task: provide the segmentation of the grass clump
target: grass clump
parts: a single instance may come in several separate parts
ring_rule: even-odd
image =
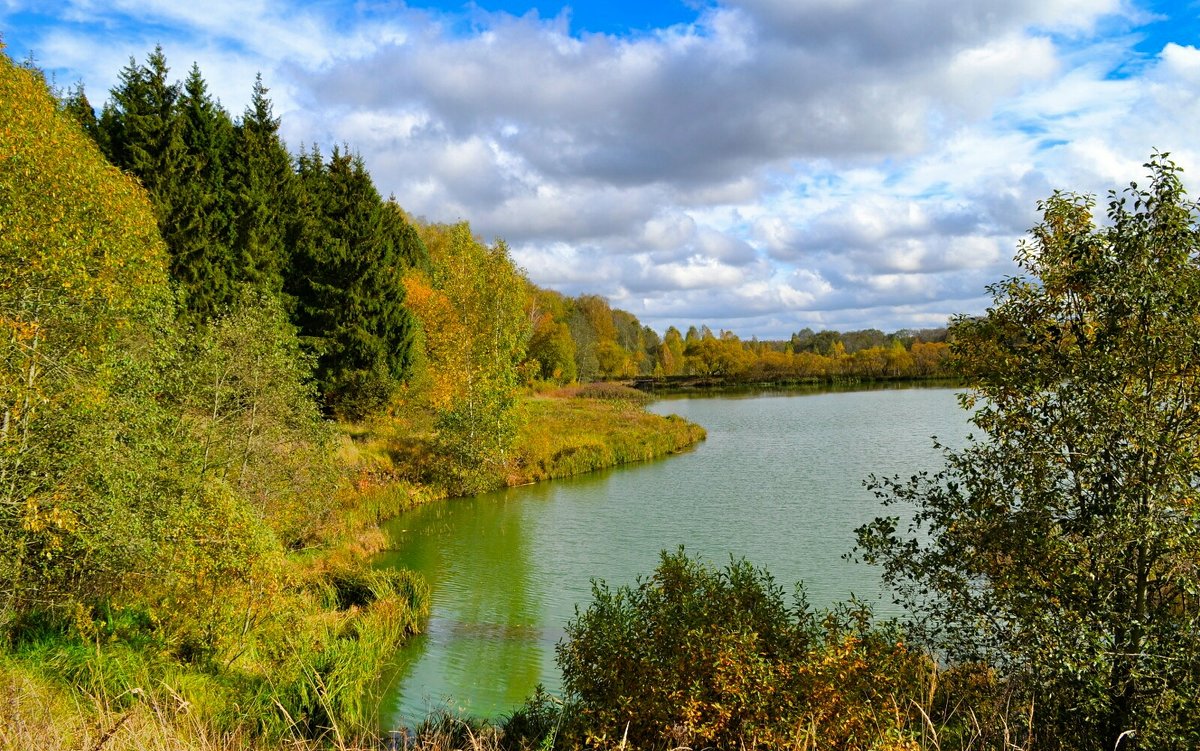
[[[565,393],[577,398],[627,402],[644,407],[653,401],[653,396],[643,391],[616,382],[594,382],[563,390]]]
[[[343,563],[331,568],[295,567],[285,585],[257,603],[262,612],[247,612],[241,637],[226,640],[224,650],[183,654],[170,629],[152,611],[139,607],[113,608],[68,617],[48,611],[32,615],[9,628],[3,673],[22,697],[42,696],[36,701],[10,699],[0,713],[6,713],[16,748],[70,747],[120,722],[126,734],[136,728],[149,748],[160,738],[172,748],[232,748],[320,742],[339,746],[376,735],[377,719],[374,700],[376,681],[398,647],[428,616],[428,589],[423,579],[409,571],[374,571],[360,559],[357,565]],[[60,708],[45,716],[34,709],[47,701]],[[44,740],[35,746],[25,743],[35,737]]]

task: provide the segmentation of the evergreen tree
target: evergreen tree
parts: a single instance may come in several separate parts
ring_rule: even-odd
[[[414,225],[409,221],[393,195],[382,206],[382,229],[385,241],[389,243],[391,250],[406,268],[429,270],[431,262],[428,251]]]
[[[238,270],[235,266],[231,245],[233,232],[233,204],[228,185],[227,168],[232,153],[233,125],[226,111],[211,98],[198,66],[193,64],[175,107],[181,152],[176,174],[168,176],[170,213],[159,223],[172,256],[172,275],[181,290],[185,309],[198,320],[205,320],[232,303]]]
[[[160,226],[171,213],[172,184],[177,180],[184,150],[175,106],[180,94],[179,87],[166,81],[169,71],[162,49],[159,45],[148,57],[146,66],[139,65],[132,57],[120,74],[120,79],[101,115],[99,125],[101,147],[110,162],[137,177],[150,195]]]
[[[99,122],[94,109],[87,97],[82,83],[77,83],[70,90],[62,102],[62,108],[70,117],[77,121],[85,133],[94,141],[98,143],[100,139],[99,130]]]
[[[297,185],[291,157],[278,133],[280,122],[275,116],[260,73],[256,78],[251,101],[236,129],[230,180],[235,219],[233,228],[236,272],[239,279],[268,294],[279,295],[283,287],[283,275],[288,263],[286,248],[287,217],[295,214]]]
[[[288,291],[296,298],[295,320],[303,336],[317,356],[317,377],[328,407],[339,414],[356,419],[384,407],[409,369],[415,325],[405,306],[401,276],[408,258],[420,258],[425,252],[412,244],[416,235],[405,229],[402,215],[386,209],[360,157],[335,149],[327,164],[316,150],[298,159],[302,192],[297,220],[291,233],[293,262]]]

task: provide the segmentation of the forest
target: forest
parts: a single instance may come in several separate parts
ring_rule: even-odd
[[[244,112],[234,118],[212,97],[197,65],[175,83],[162,48],[128,64],[99,111],[80,87],[56,92],[37,69],[0,55],[0,690],[0,749],[383,748],[370,696],[394,648],[424,626],[429,589],[415,573],[372,569],[368,560],[386,544],[377,524],[417,503],[672,454],[704,440],[702,427],[644,412],[647,395],[623,384],[695,376],[730,383],[830,383],[965,376],[984,439],[948,456],[941,476],[872,480],[880,499],[917,508],[910,530],[888,515],[859,530],[857,555],[877,566],[920,621],[880,623],[856,602],[821,612],[788,603],[768,574],[741,562],[720,570],[665,552],[659,569],[635,588],[597,588],[558,649],[568,700],[537,694],[501,724],[437,716],[404,743],[423,748],[1194,748],[1200,741],[1200,606],[1196,597],[1195,424],[1195,319],[1200,308],[1195,212],[1165,154],[1151,161],[1152,186],[1112,202],[1106,227],[1094,227],[1088,198],[1056,193],[1018,259],[1037,282],[1014,279],[994,286],[995,310],[925,331],[797,332],[785,341],[758,341],[701,326],[659,334],[597,295],[570,297],[533,285],[501,240],[482,242],[467,224],[430,224],[379,193],[364,162],[350,147],[288,149],[261,77]]]

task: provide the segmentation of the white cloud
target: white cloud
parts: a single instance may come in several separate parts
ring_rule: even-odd
[[[1153,19],[1132,0],[931,0],[886,4],[857,0],[724,0],[699,11],[695,22],[633,36],[571,35],[566,12],[550,19],[468,10],[468,19],[390,4],[339,2],[301,5],[215,0],[203,3],[68,0],[51,11],[30,2],[2,1],[0,23],[32,11],[50,17],[50,26],[23,31],[20,39],[66,82],[83,79],[97,105],[130,55],[140,57],[161,40],[177,75],[197,59],[214,92],[238,114],[257,70],[264,73],[290,144],[348,144],[361,151],[380,188],[415,214],[437,221],[468,219],[483,237],[504,236],[533,279],[571,293],[603,293],[653,325],[702,323],[762,336],[783,336],[804,326],[889,327],[938,325],[954,312],[981,310],[983,285],[1013,271],[1011,253],[1022,232],[1037,220],[1035,203],[1056,187],[1101,192],[1139,178],[1152,147],[1170,150],[1185,168],[1200,167],[1192,126],[1200,117],[1200,52],[1181,39],[1149,57],[1134,50],[1136,26]]]

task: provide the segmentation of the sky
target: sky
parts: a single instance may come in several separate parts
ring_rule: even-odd
[[[1012,255],[1038,217],[1037,203],[1059,189],[1099,196],[1143,178],[1154,150],[1170,152],[1190,186],[1200,185],[1200,0],[582,0],[570,4],[549,0],[417,0],[0,0],[0,33],[12,58],[33,60],[65,87],[80,81],[98,107],[131,57],[141,60],[159,43],[178,79],[196,62],[216,96],[235,117],[244,111],[256,72],[262,72],[290,149],[347,145],[362,155],[381,192],[428,222],[467,221],[486,242],[501,238],[533,282],[569,294],[601,294],[657,330],[703,324],[766,340],[803,329],[919,328],[943,326],[951,315],[983,313],[990,301],[985,286],[1017,272]]]

